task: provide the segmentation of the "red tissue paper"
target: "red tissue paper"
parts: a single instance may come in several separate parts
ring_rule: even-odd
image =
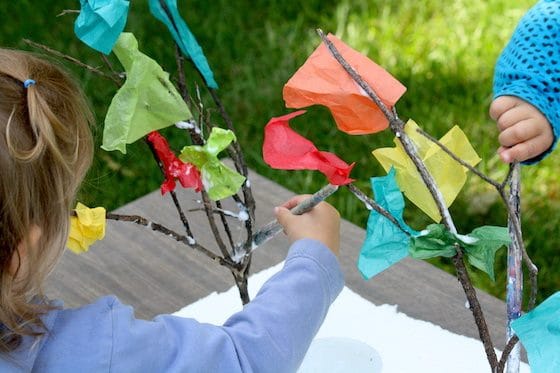
[[[263,148],[263,157],[265,162],[272,168],[289,170],[317,170],[323,173],[332,185],[346,185],[354,180],[348,177],[355,163],[349,165],[334,154],[329,152],[319,151],[312,142],[292,130],[289,125],[289,120],[304,113],[304,109],[279,117],[272,118],[268,123],[265,128]]]
[[[200,173],[196,167],[190,163],[185,163],[178,158],[170,148],[166,139],[157,131],[152,131],[147,137],[163,166],[163,170],[165,175],[165,180],[161,186],[161,191],[162,195],[175,189],[176,185],[175,179],[178,179],[181,185],[186,188],[192,188],[198,193],[202,188],[202,182]]]

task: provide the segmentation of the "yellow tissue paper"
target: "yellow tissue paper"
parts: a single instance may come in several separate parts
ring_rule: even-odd
[[[410,119],[405,126],[405,132],[416,145],[418,154],[425,164],[443,196],[447,207],[451,205],[466,181],[466,173],[468,169],[454,160],[437,145],[417,132],[418,125]],[[407,198],[436,222],[440,221],[441,217],[434,200],[411,159],[406,154],[398,138],[394,138],[396,147],[375,149],[372,153],[387,172],[393,166],[396,171],[396,179],[399,186]],[[457,156],[471,166],[475,166],[481,160],[464,133],[458,126],[453,126],[439,141]]]
[[[88,251],[90,245],[94,243],[95,241],[103,239],[105,235],[106,215],[106,211],[104,207],[90,208],[78,202],[75,210],[77,216],[71,216],[70,221],[71,224],[70,231],[67,243],[67,247],[76,254],[80,254]]]

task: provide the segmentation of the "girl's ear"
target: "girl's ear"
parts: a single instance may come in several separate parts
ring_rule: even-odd
[[[12,276],[16,276],[16,275],[22,266],[23,263],[27,254],[26,245],[22,242],[21,241],[19,245],[18,243],[17,249],[13,252],[9,268],[9,272]]]
[[[29,232],[28,240],[20,242],[17,247],[12,256],[9,271],[14,277],[19,270],[26,267],[28,250],[32,249],[33,247],[37,247],[40,238],[42,233],[41,228],[36,225],[33,225]],[[26,246],[30,244],[30,248]]]

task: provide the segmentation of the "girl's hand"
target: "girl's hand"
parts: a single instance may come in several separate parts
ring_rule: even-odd
[[[286,234],[291,242],[304,238],[308,238],[318,240],[327,246],[338,257],[340,241],[340,216],[337,210],[329,204],[325,202],[321,202],[311,210],[301,215],[294,215],[289,210],[305,199],[310,197],[310,195],[300,195],[294,197],[280,206],[275,208],[275,212],[277,220],[283,227]]]

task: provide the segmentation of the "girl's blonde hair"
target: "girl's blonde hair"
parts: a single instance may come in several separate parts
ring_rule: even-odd
[[[93,122],[93,117],[81,90],[63,70],[49,62],[23,51],[0,49],[0,289],[0,352],[12,352],[20,343],[24,335],[40,336],[46,331],[40,317],[50,309],[43,295],[42,288],[45,279],[59,259],[64,249],[69,229],[69,217],[77,190],[91,163],[93,148],[90,126]],[[30,238],[32,230],[40,232],[38,243],[34,244]],[[12,262],[14,256],[19,264],[14,274]],[[29,86],[24,88],[24,82],[29,79],[33,80]]]

